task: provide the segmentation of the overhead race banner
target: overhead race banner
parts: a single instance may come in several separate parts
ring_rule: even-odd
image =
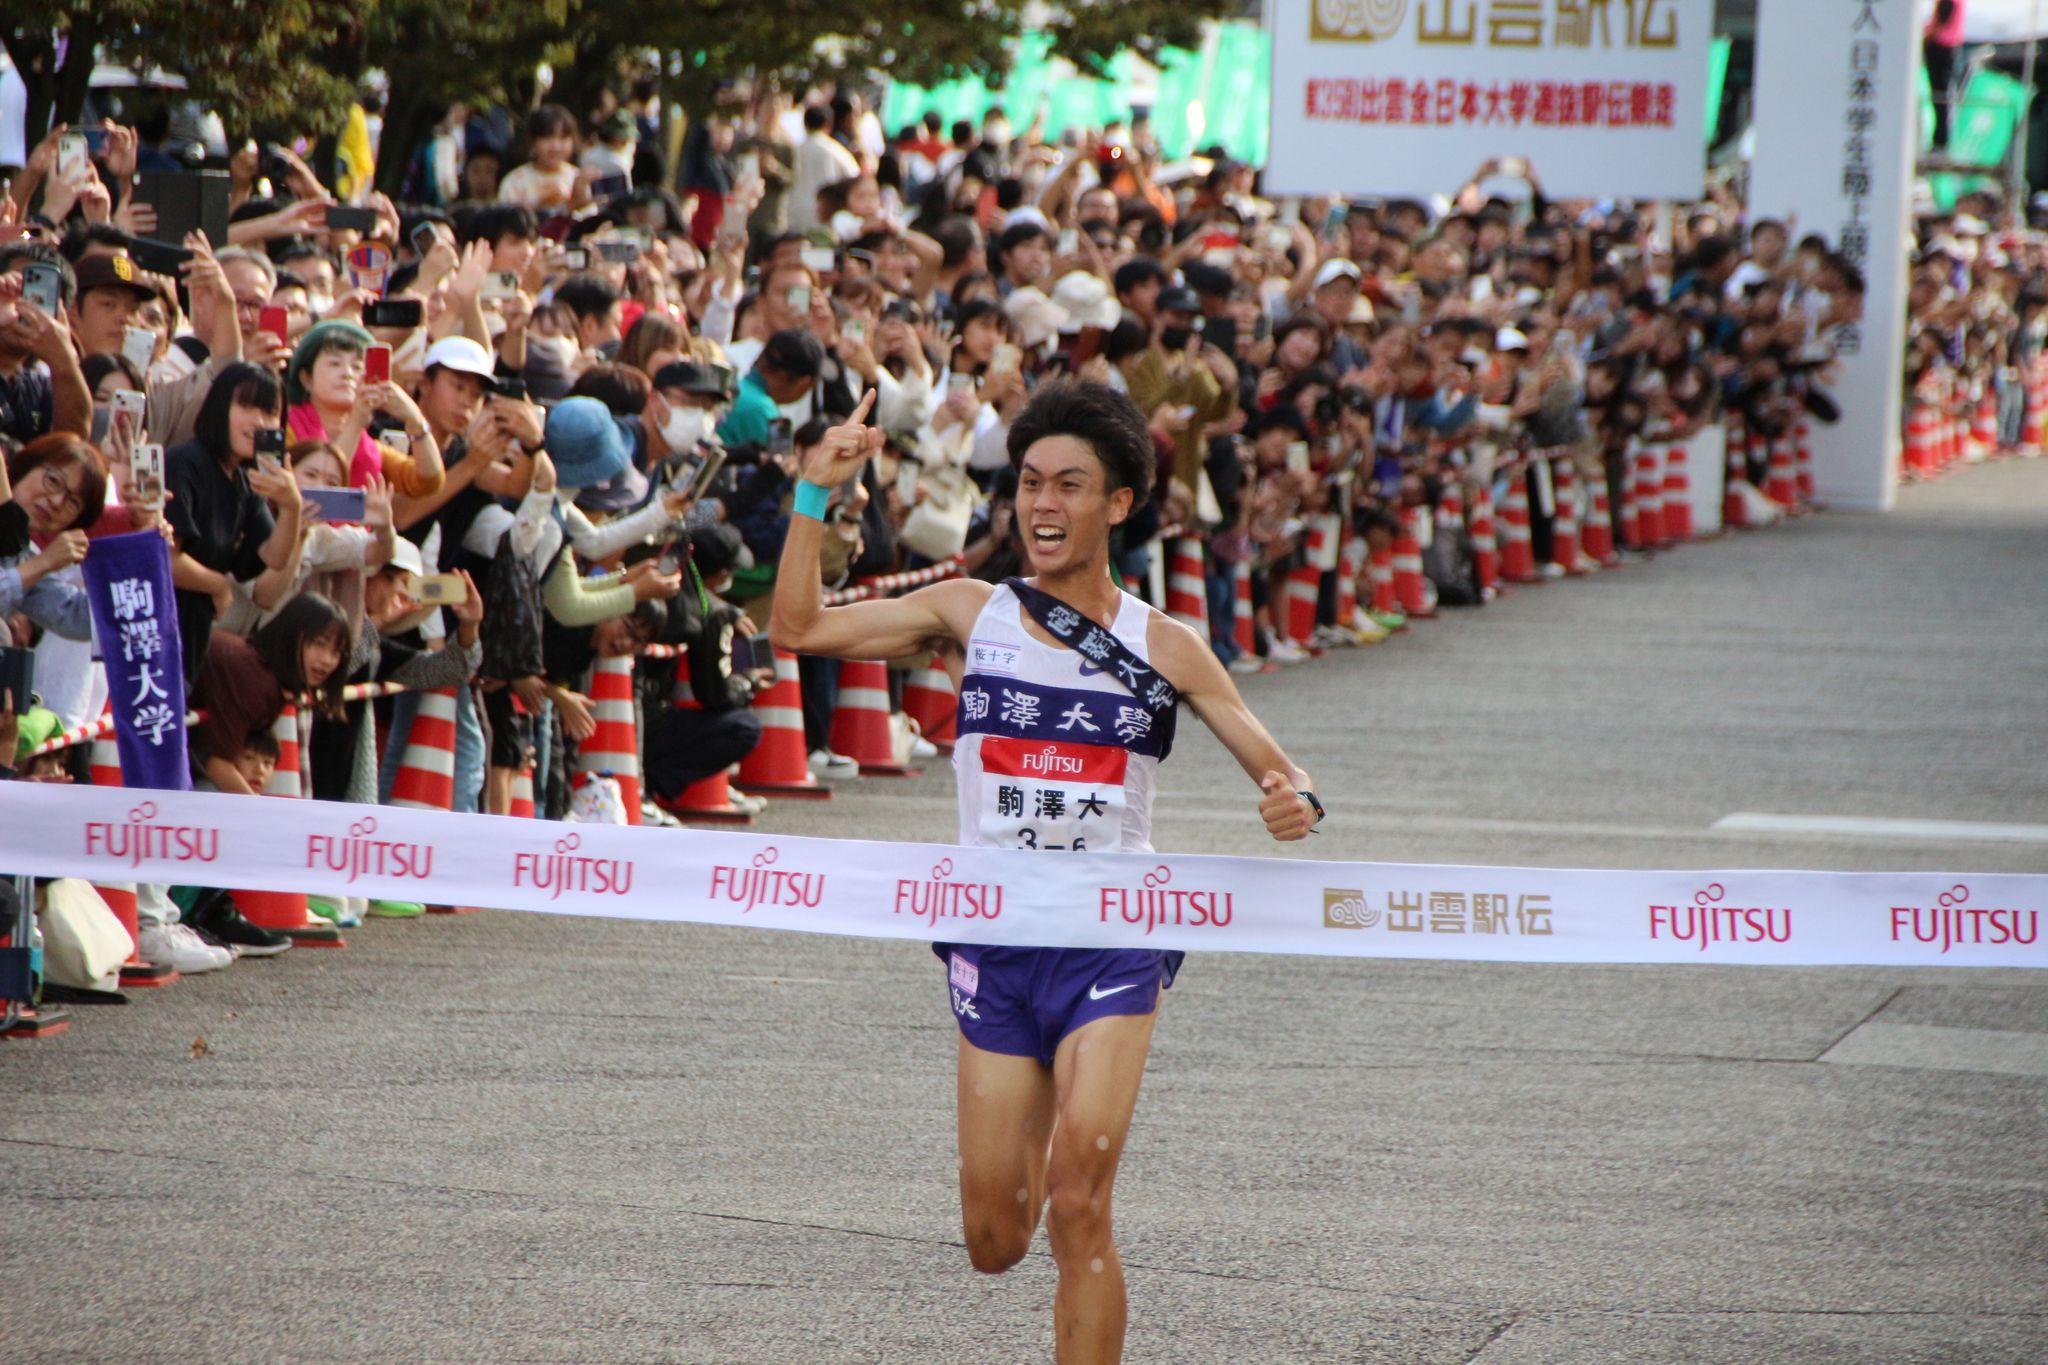
[[[366,896],[544,912],[931,941],[1518,962],[2047,967],[2048,876],[2004,874],[1634,871],[1411,865],[1149,853],[1061,853],[549,822],[301,800],[0,782],[0,869],[33,875]]]
[[[1272,136],[1265,191],[1280,194],[1350,193],[1422,197],[1449,192],[1493,158],[1526,157],[1547,193],[1565,197],[1697,198],[1703,188],[1705,99],[1713,37],[1711,0],[1270,0],[1267,10],[1272,43]]]

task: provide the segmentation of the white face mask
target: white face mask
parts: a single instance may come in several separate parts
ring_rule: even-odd
[[[701,442],[710,429],[710,412],[706,409],[693,407],[671,406],[667,417],[659,429],[663,443],[673,452],[690,453]]]

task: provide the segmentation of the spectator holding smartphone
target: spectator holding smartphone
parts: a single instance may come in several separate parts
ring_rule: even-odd
[[[410,395],[388,379],[366,383],[365,357],[375,342],[368,330],[348,321],[325,321],[307,330],[294,350],[287,375],[288,427],[294,441],[328,442],[349,456],[349,486],[363,486],[372,475],[382,476],[397,496],[422,499],[438,491],[445,477],[439,445],[428,422]],[[400,419],[412,449],[404,454],[370,436],[371,422],[380,411]]]
[[[82,561],[88,545],[84,528],[98,519],[105,499],[106,479],[97,450],[79,437],[66,433],[51,433],[28,444],[9,458],[0,474],[0,621],[18,611],[45,629],[73,640],[89,640],[92,629],[88,597],[83,587],[56,575]]]

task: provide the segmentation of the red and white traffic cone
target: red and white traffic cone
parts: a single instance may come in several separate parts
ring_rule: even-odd
[[[1491,490],[1487,483],[1482,482],[1475,486],[1470,517],[1470,530],[1474,551],[1475,577],[1482,600],[1490,600],[1497,595],[1500,576],[1500,559]]]
[[[240,914],[259,927],[289,935],[297,946],[339,948],[346,946],[336,926],[311,914],[305,893],[237,890],[231,893]],[[279,752],[275,768],[263,795],[271,798],[300,799],[306,795],[302,759],[304,735],[297,706],[287,702],[272,728]]]
[[[120,984],[124,987],[151,988],[169,985],[180,979],[180,974],[167,965],[147,963],[139,955],[138,889],[135,883],[94,882],[95,888],[129,934],[132,952],[120,968]],[[89,757],[91,783],[96,787],[119,788],[124,787],[116,741],[110,733],[94,740]]]
[[[1501,577],[1510,583],[1529,585],[1540,584],[1543,579],[1535,564],[1530,527],[1530,513],[1525,479],[1519,469],[1508,479],[1507,492],[1502,508],[1502,560]]]
[[[1435,603],[1422,565],[1422,528],[1429,514],[1426,506],[1404,508],[1399,515],[1399,528],[1395,537],[1392,552],[1394,588],[1401,612],[1411,619],[1426,619],[1435,615]]]
[[[1667,539],[1663,515],[1663,480],[1657,444],[1645,439],[1635,446],[1633,455],[1635,499],[1636,549],[1647,550],[1661,546]]]
[[[1302,564],[1288,570],[1284,582],[1284,611],[1280,616],[1287,639],[1312,653],[1320,652],[1319,646],[1312,645],[1321,572],[1311,564]]]
[[[1589,572],[1580,554],[1577,486],[1575,464],[1569,456],[1555,458],[1552,464],[1555,509],[1552,525],[1552,559],[1567,575],[1580,576]]]
[[[1724,530],[1748,528],[1748,519],[1744,492],[1748,487],[1747,441],[1746,426],[1739,414],[1730,412],[1727,421],[1726,459],[1722,505],[1722,525]]]
[[[453,801],[458,698],[456,688],[419,692],[416,708],[395,775],[389,804],[395,807],[448,811]]]
[[[830,732],[830,749],[858,761],[862,775],[909,776],[921,771],[897,758],[889,706],[887,667],[882,662],[847,660],[840,663],[838,697]]]
[[[1385,616],[1400,617],[1400,603],[1395,588],[1392,548],[1380,547],[1369,550],[1368,577],[1372,590],[1372,611]]]
[[[1907,406],[1903,452],[1904,471],[1909,478],[1919,480],[1932,477],[1935,471],[1935,418],[1933,408],[1920,390],[1916,389]]]
[[[1603,471],[1589,479],[1590,498],[1586,522],[1582,535],[1582,549],[1584,554],[1607,569],[1622,563],[1615,546],[1607,484]]]
[[[957,738],[957,696],[950,674],[941,666],[937,654],[932,654],[907,674],[903,694],[903,711],[917,727],[920,735],[942,753],[950,753]],[[1206,643],[1208,638],[1206,618],[1196,625]]]
[[[1209,637],[1206,586],[1204,576],[1203,542],[1193,537],[1181,537],[1169,543],[1165,600],[1167,615],[1191,627],[1206,641]]]
[[[1335,628],[1349,638],[1355,638],[1355,626],[1358,613],[1357,578],[1363,567],[1364,542],[1362,537],[1350,532],[1348,527],[1342,527],[1335,583]]]
[[[2021,454],[2029,456],[2039,456],[2048,441],[2048,353],[2036,357],[2029,366],[2026,377],[2026,400],[2022,429]]]
[[[1242,655],[1256,654],[1256,629],[1251,588],[1251,573],[1249,561],[1240,561],[1233,568],[1233,642]]]
[[[618,782],[629,825],[643,824],[643,787],[633,690],[634,660],[630,657],[599,658],[592,666],[587,691],[596,728],[578,747],[572,771],[578,774],[608,774]]]
[[[536,808],[533,767],[529,765],[516,770],[511,781],[508,815],[514,818],[536,818]]]
[[[1789,432],[1782,432],[1770,442],[1765,495],[1785,509],[1788,515],[1800,511],[1799,505],[1794,448]]]
[[[1692,540],[1695,535],[1686,442],[1672,441],[1667,446],[1662,491],[1661,511],[1662,529],[1666,540],[1675,543]]]
[[[809,769],[805,741],[800,683],[796,655],[779,647],[774,649],[775,680],[772,686],[756,696],[751,707],[762,724],[762,738],[753,750],[741,760],[736,782],[745,792],[821,800],[831,800],[832,790]]]
[[[1971,436],[1975,459],[1981,460],[1992,457],[1999,452],[1997,400],[1994,385],[1988,382],[1983,385],[1977,404]],[[1805,424],[1802,420],[1799,427],[1804,430]]]
[[[722,769],[687,786],[673,800],[653,799],[660,808],[683,820],[730,824],[751,824],[754,814],[737,806],[732,800],[730,771]],[[679,671],[671,704],[682,710],[700,710],[702,704],[695,699],[686,672]]]

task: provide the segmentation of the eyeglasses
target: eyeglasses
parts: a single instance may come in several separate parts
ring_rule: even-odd
[[[46,464],[39,470],[47,494],[57,496],[60,500],[58,505],[64,512],[67,519],[74,518],[83,511],[83,497],[70,486],[54,467]]]

